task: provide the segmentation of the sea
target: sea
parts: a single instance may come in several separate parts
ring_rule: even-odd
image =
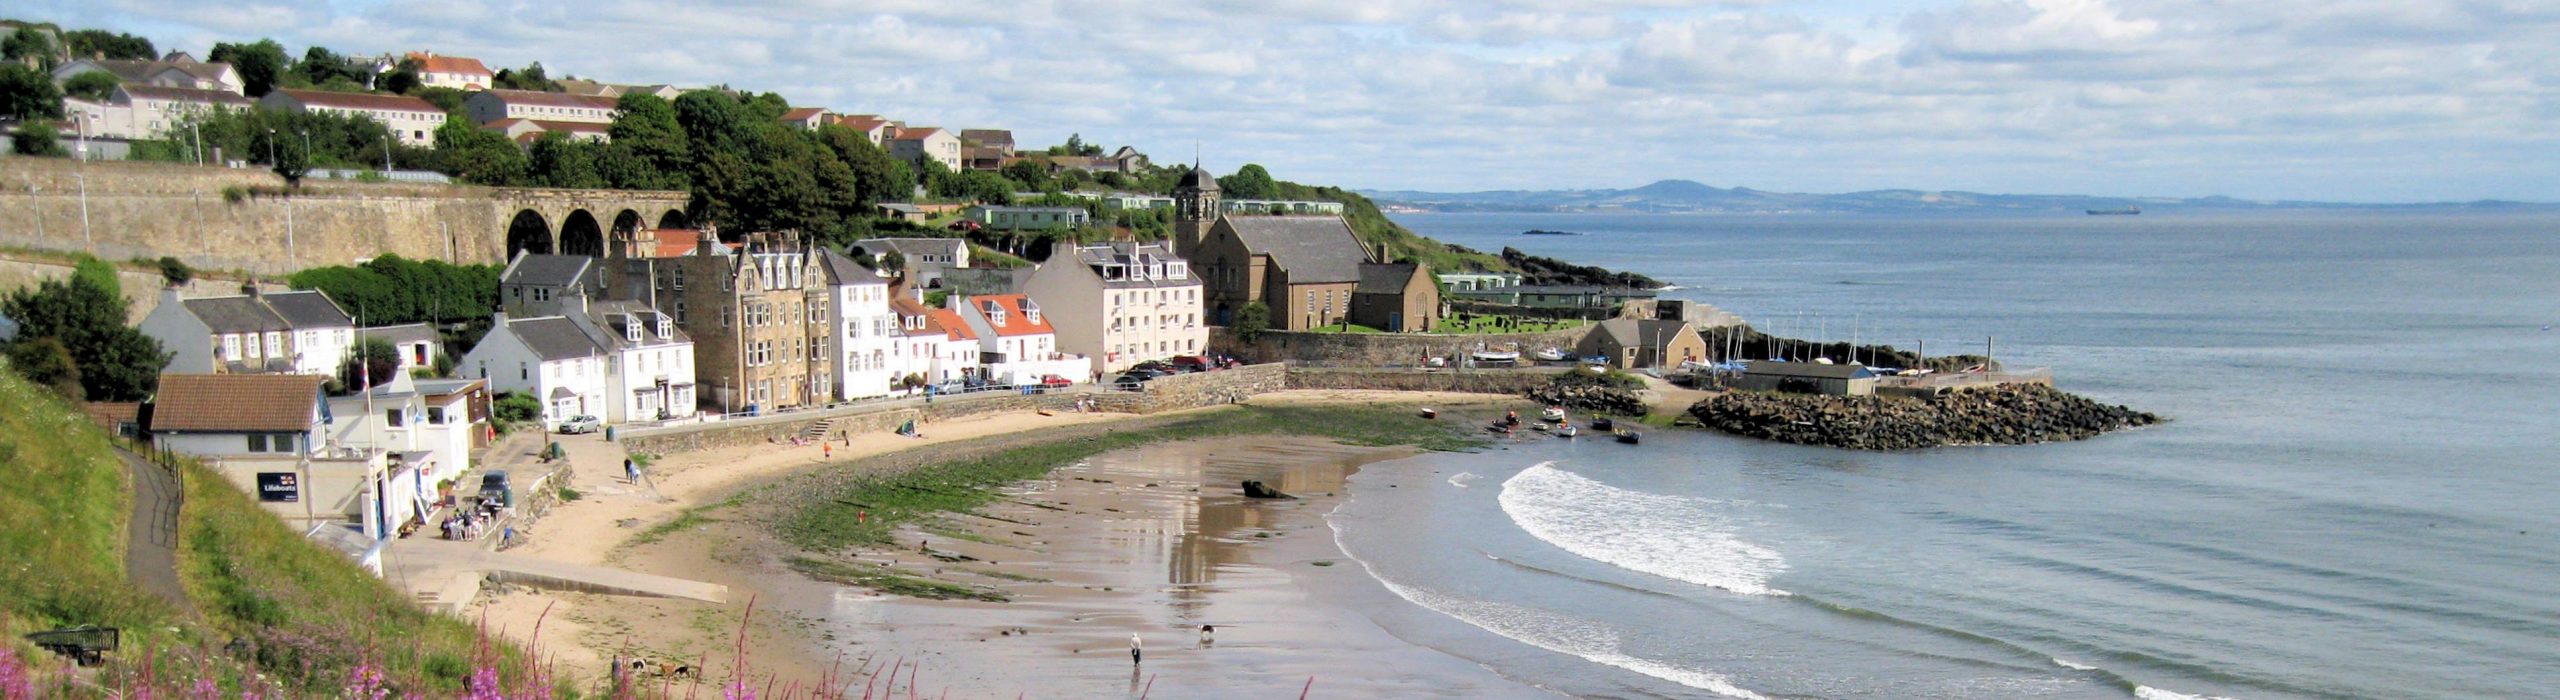
[[[1653,431],[1639,447],[1594,440],[1526,439],[1476,452],[1432,454],[1363,469],[1328,522],[1338,545],[1370,575],[1327,592],[1394,634],[1559,695],[1613,698],[2560,698],[2560,360],[2560,214],[2293,211],[2231,214],[1940,216],[1488,214],[1398,214],[1417,233],[1491,252],[1504,247],[1649,275],[1678,286],[1663,296],[1710,303],[1780,335],[1925,346],[1932,354],[1991,351],[2009,367],[2050,367],[2062,389],[2164,415],[2170,423],[2071,443],[1873,453],[1773,444],[1684,429]],[[1527,229],[1575,230],[1584,236],[1521,236]]]

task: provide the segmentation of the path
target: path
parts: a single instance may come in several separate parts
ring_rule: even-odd
[[[183,610],[191,607],[177,571],[175,550],[178,542],[183,491],[178,473],[131,452],[120,449],[116,452],[132,473],[133,493],[125,565],[128,578],[132,583]]]

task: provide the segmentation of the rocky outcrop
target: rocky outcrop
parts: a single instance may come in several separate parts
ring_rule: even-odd
[[[1589,383],[1577,383],[1560,381],[1526,391],[1524,396],[1543,405],[1560,406],[1579,411],[1618,416],[1641,416],[1647,414],[1647,403],[1638,392],[1626,389]]]
[[[1297,497],[1279,491],[1258,480],[1244,480],[1241,485],[1245,497],[1253,499],[1293,499]]]
[[[2118,405],[2109,405],[2040,385],[2013,385],[1926,398],[1843,397],[1759,392],[1735,392],[1701,401],[1688,410],[1703,426],[1746,437],[1792,443],[1858,449],[1893,450],[1955,445],[2023,444],[2085,439],[2110,431],[2159,423],[2159,416]]]

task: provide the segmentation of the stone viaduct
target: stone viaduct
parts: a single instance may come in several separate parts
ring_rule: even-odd
[[[286,197],[279,177],[265,170],[109,161],[80,163],[66,159],[0,156],[0,246],[61,251],[88,251],[109,260],[174,256],[196,267],[274,277],[314,266],[346,264],[388,253],[414,259],[439,259],[459,263],[504,263],[516,250],[603,255],[610,244],[641,228],[691,228],[686,192],[580,190],[306,180],[302,191]]]

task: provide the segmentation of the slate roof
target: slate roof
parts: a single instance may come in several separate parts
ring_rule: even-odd
[[[1411,263],[1365,263],[1360,266],[1360,280],[1354,290],[1354,294],[1402,294],[1415,274],[1419,271],[1419,266]]]
[[[1213,176],[1209,175],[1207,171],[1195,164],[1177,183],[1177,189],[1186,188],[1192,188],[1204,192],[1217,192],[1219,188]]]
[[[828,283],[833,286],[843,286],[859,284],[878,284],[885,285],[886,281],[869,268],[865,268],[849,257],[829,249],[821,249],[819,254],[821,267],[828,276]]]
[[[595,356],[605,351],[575,322],[563,315],[518,320],[512,319],[507,323],[508,331],[513,334],[543,361],[554,361]]]
[[[1596,332],[1604,333],[1619,347],[1654,347],[1656,343],[1667,344],[1678,335],[1685,324],[1679,321],[1647,319],[1606,319],[1598,324]]]
[[[292,329],[303,329],[349,327],[354,325],[353,319],[341,308],[319,291],[299,291],[266,293],[262,296],[266,302]]]
[[[273,90],[309,107],[325,107],[349,109],[405,111],[409,112],[443,114],[445,110],[420,98],[400,95],[386,95],[280,88]]]
[[[1850,379],[1874,376],[1864,366],[1805,362],[1752,361],[1746,364],[1745,374],[1754,375],[1832,379]]]
[[[502,274],[501,283],[557,287],[568,287],[579,283],[595,259],[587,256],[535,254],[528,253],[519,256]]]
[[[1203,282],[1197,275],[1186,274],[1180,280],[1151,275],[1142,279],[1125,275],[1117,280],[1103,274],[1099,268],[1106,265],[1119,265],[1133,267],[1151,267],[1168,263],[1188,263],[1163,243],[1135,244],[1124,250],[1118,243],[1074,247],[1075,261],[1103,276],[1103,285],[1107,288],[1146,288],[1198,286]]]
[[[214,90],[170,87],[133,83],[128,83],[119,87],[133,98],[207,103],[244,108],[249,107],[255,103],[244,96],[222,90]]]
[[[421,343],[438,343],[440,339],[435,329],[423,323],[395,325],[364,328],[359,331],[359,335],[367,339],[381,339],[394,344]]]
[[[509,105],[534,105],[575,108],[594,108],[608,110],[618,110],[618,104],[616,100],[599,97],[561,93],[508,89],[492,89],[481,92]]]
[[[585,318],[598,332],[593,341],[596,345],[618,350],[633,348],[660,347],[692,342],[681,329],[669,323],[670,337],[662,338],[657,335],[657,322],[663,314],[645,302],[635,301],[598,301],[589,303]],[[636,321],[642,325],[639,329],[642,340],[636,343],[628,340],[629,326]]]
[[[214,334],[250,333],[288,330],[292,327],[271,307],[249,296],[232,296],[186,299],[181,301],[185,309],[199,319]]]
[[[150,430],[157,432],[301,432],[309,429],[326,377],[290,374],[168,374],[161,377],[155,399]]]
[[[1368,261],[1365,248],[1342,218],[1329,216],[1233,216],[1220,219],[1233,230],[1250,254],[1269,256],[1275,265],[1286,272],[1291,284],[1357,282],[1360,278],[1360,265]]]

